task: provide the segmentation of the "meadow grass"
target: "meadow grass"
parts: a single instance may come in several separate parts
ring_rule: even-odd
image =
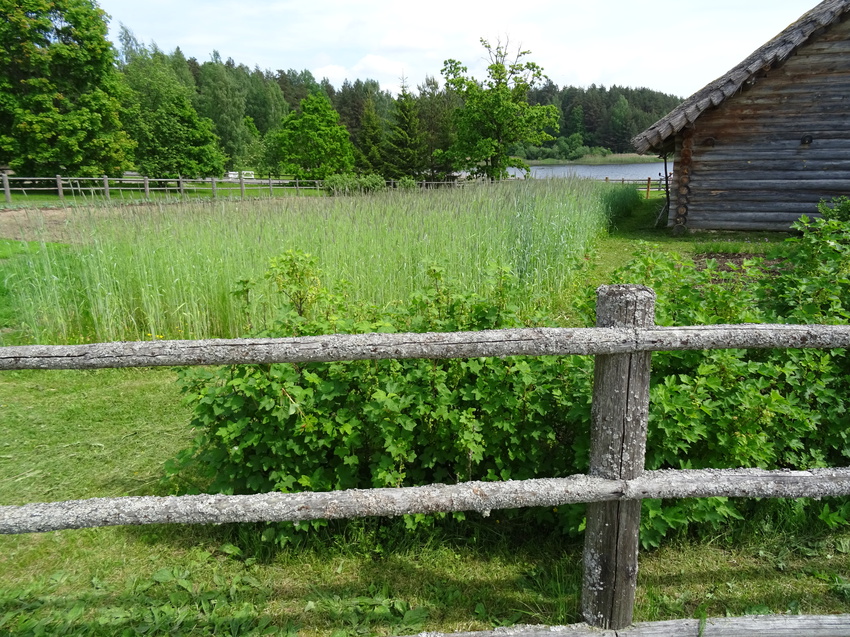
[[[585,180],[523,180],[497,185],[423,191],[396,191],[350,197],[204,202],[191,202],[173,206],[152,205],[118,209],[86,208],[72,214],[64,230],[68,246],[57,250],[45,239],[5,265],[5,278],[13,306],[28,340],[39,342],[71,342],[176,338],[232,337],[246,333],[248,308],[254,330],[270,322],[280,301],[264,276],[269,259],[293,248],[316,255],[323,272],[323,285],[343,290],[358,302],[383,306],[404,298],[424,283],[426,266],[436,264],[467,290],[476,290],[492,266],[509,266],[526,292],[520,303],[541,304],[555,316],[567,306],[581,266],[607,228],[612,209],[625,193],[627,200],[635,196],[632,190]]]

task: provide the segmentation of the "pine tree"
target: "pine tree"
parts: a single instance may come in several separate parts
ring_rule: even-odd
[[[399,179],[403,177],[411,177],[418,180],[424,175],[427,165],[427,152],[426,137],[422,126],[417,102],[415,98],[408,90],[403,80],[401,90],[395,102],[395,107],[392,124],[385,148],[385,154],[384,175],[392,179]]]
[[[355,169],[362,174],[370,174],[383,175],[384,163],[384,135],[381,121],[378,117],[373,100],[369,96],[364,104],[355,145]]]
[[[426,172],[431,180],[443,180],[453,173],[451,162],[446,152],[457,138],[452,116],[454,112],[462,104],[459,95],[448,87],[441,88],[437,79],[432,76],[426,76],[424,83],[418,86],[417,104],[425,138],[426,152]]]

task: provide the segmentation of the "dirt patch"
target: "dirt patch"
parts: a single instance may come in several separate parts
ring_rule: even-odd
[[[47,209],[18,208],[0,210],[0,238],[31,241],[42,240],[61,242],[69,240],[68,226],[70,217],[75,211],[67,208]]]
[[[18,240],[72,243],[80,241],[82,228],[74,222],[83,219],[90,223],[92,217],[105,218],[128,214],[129,211],[151,208],[150,204],[129,206],[111,207],[20,208],[0,209],[0,238]]]
[[[773,274],[777,274],[788,267],[784,259],[765,259],[762,254],[746,253],[729,254],[715,253],[702,253],[694,255],[694,262],[698,270],[705,269],[708,260],[713,260],[717,263],[716,270],[724,272],[739,271],[742,267],[745,261],[756,259],[760,259],[760,269],[764,272]]]

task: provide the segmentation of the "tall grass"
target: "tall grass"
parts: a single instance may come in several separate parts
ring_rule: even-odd
[[[234,294],[237,288],[252,288],[247,296],[255,330],[272,317],[279,301],[263,276],[270,258],[292,248],[316,254],[323,270],[324,284],[332,288],[347,285],[348,294],[365,303],[383,305],[406,296],[423,282],[425,265],[435,263],[446,269],[447,276],[474,290],[492,265],[510,266],[517,275],[526,295],[518,303],[543,303],[549,311],[559,312],[576,281],[577,268],[605,229],[617,200],[630,199],[617,189],[590,180],[524,180],[496,185],[417,192],[396,191],[355,197],[234,202],[194,202],[185,204],[77,212],[68,225],[69,246],[59,250],[43,242],[8,265],[7,286],[12,291],[13,305],[29,341],[68,342],[237,336],[248,330],[243,294]]]

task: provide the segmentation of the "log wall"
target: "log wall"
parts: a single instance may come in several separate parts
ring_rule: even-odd
[[[675,178],[669,223],[695,229],[786,230],[802,215],[816,216],[819,200],[850,194],[850,19],[836,24],[804,45],[782,65],[756,76],[740,93],[727,99],[717,107],[706,111],[676,137]]]

